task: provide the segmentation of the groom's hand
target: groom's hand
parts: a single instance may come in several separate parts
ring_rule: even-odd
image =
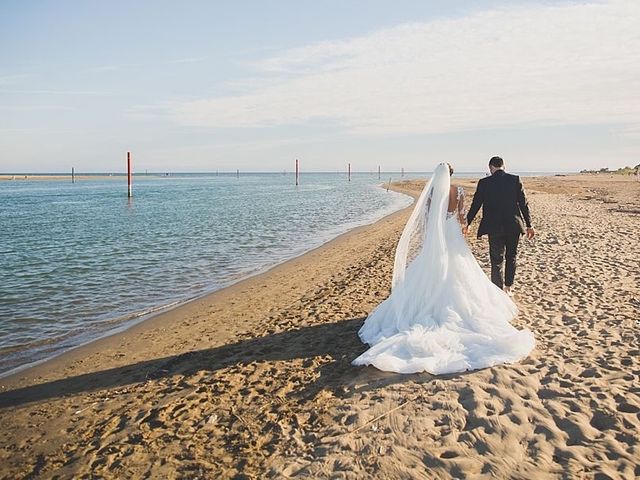
[[[532,227],[528,227],[527,229],[526,238],[530,240],[531,239],[534,237],[535,233],[534,229]]]

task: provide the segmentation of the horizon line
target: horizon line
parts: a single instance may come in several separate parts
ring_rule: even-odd
[[[162,170],[137,172],[133,170],[132,175],[202,175],[209,174],[213,175],[228,174],[236,175],[238,172],[242,174],[290,174],[295,175],[295,170],[243,170],[236,169],[232,170],[194,171],[172,171]],[[22,172],[0,172],[1,176],[16,175],[72,176],[72,172],[50,172],[24,171]],[[517,169],[508,171],[532,173],[580,173],[581,170],[568,169],[558,170],[537,170]],[[112,176],[127,175],[127,171],[90,171],[92,172],[75,171],[74,175],[103,175]],[[307,173],[322,174],[348,174],[348,170],[333,170],[329,171],[325,170],[301,170],[299,174]],[[433,173],[433,171],[425,170],[387,170],[381,170],[380,173],[391,173],[398,174]],[[454,175],[464,173],[469,174],[486,173],[486,170],[461,170],[459,171],[454,171]],[[351,174],[369,174],[374,175],[379,172],[376,170],[351,170]],[[609,170],[609,172],[614,172],[617,170]]]

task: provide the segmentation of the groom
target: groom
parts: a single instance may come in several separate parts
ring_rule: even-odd
[[[467,226],[471,224],[482,205],[482,219],[478,229],[478,238],[488,233],[491,267],[491,278],[492,282],[511,296],[515,276],[517,248],[521,235],[526,233],[528,239],[532,239],[535,233],[531,225],[531,219],[527,201],[522,184],[518,176],[506,173],[504,169],[504,162],[501,157],[495,156],[489,160],[489,169],[492,175],[479,180],[467,217]],[[503,264],[506,257],[506,268],[503,276]]]

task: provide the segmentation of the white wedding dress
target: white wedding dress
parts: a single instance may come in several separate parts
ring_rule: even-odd
[[[434,374],[444,374],[489,367],[497,364],[515,362],[528,355],[535,345],[533,334],[528,330],[518,330],[509,323],[519,312],[510,297],[491,282],[476,261],[462,234],[458,216],[463,214],[463,190],[459,187],[456,211],[448,212],[450,181],[449,170],[447,164],[440,164],[425,187],[404,230],[396,251],[391,295],[369,315],[358,333],[362,341],[370,345],[369,349],[353,361],[353,365],[372,365],[381,370],[402,373],[428,372]]]

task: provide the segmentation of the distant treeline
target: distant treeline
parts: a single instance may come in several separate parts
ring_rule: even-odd
[[[625,175],[632,175],[640,173],[640,163],[634,167],[627,166],[622,168],[618,168],[617,170],[611,170],[608,168],[601,168],[598,170],[592,170],[584,169],[579,173],[605,173]]]

